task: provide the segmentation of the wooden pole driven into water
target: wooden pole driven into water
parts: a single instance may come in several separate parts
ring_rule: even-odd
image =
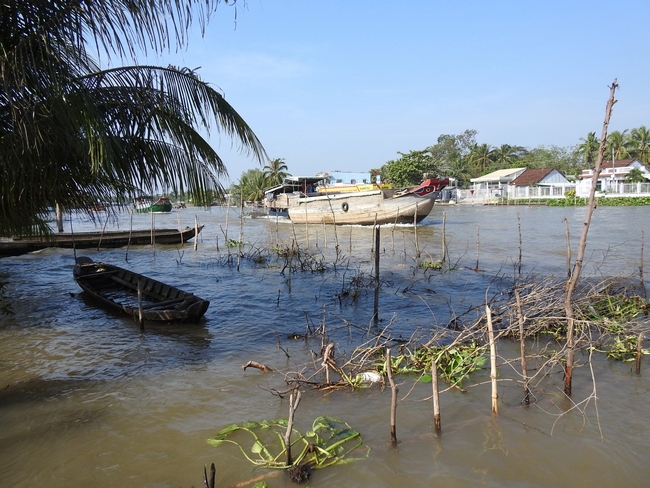
[[[243,192],[240,195],[240,223],[239,240],[237,244],[237,269],[238,273],[240,271],[240,267],[242,251],[241,247],[243,244],[243,224],[244,210]]]
[[[491,409],[493,414],[498,414],[498,394],[497,383],[496,346],[492,321],[491,311],[489,305],[486,305],[486,310],[488,334],[490,347],[490,374],[492,390],[491,397]]]
[[[640,286],[643,293],[644,299],[647,295],[644,280],[644,231],[641,231],[641,242],[640,263],[639,270]]]
[[[643,354],[643,344],[644,334],[643,332],[638,335],[637,344],[637,348],[635,360],[635,370],[636,374],[640,374],[641,370],[641,362]]]
[[[291,435],[293,427],[294,421],[295,413],[298,407],[301,397],[301,393],[299,389],[295,388],[292,392],[289,398],[289,412],[288,423],[286,431],[285,430],[284,440],[287,456],[287,466],[291,466],[293,461],[292,457],[291,446]]]
[[[139,320],[138,320],[140,327],[141,330],[144,330],[143,306],[142,304],[143,292],[143,278],[139,278],[138,281],[138,290],[137,288],[138,296],[138,312]]]
[[[443,212],[442,229],[442,254],[441,261],[443,264],[447,262],[446,258],[447,254],[446,243],[446,212]]]
[[[520,214],[518,210],[517,212],[518,231],[519,243],[519,247],[518,268],[518,274],[521,274],[522,262],[522,255],[523,247],[522,240],[521,223]]]
[[[572,390],[572,375],[575,349],[574,334],[574,316],[572,302],[572,297],[581,273],[586,246],[588,232],[592,215],[596,207],[595,194],[602,167],[602,163],[607,146],[607,130],[613,107],[616,102],[614,97],[615,91],[618,86],[615,78],[610,88],[610,95],[606,107],[606,111],[604,120],[599,151],[593,172],[589,197],[576,260],[570,277],[567,284],[564,305],[567,320],[566,351],[564,386],[564,391],[567,396],[571,396]]]
[[[480,242],[480,226],[477,226],[477,235],[476,254],[476,270],[480,269],[479,268],[479,262]]]
[[[198,215],[195,215],[195,226],[194,245],[194,250],[195,252],[198,248],[199,227],[198,224]]]
[[[567,277],[570,278],[571,276],[571,246],[570,239],[569,226],[568,221],[566,217],[564,217],[565,229],[566,242],[567,250]]]
[[[435,358],[432,362],[431,370],[432,384],[432,398],[433,402],[434,422],[434,428],[436,436],[441,436],[441,424],[440,411],[439,394],[438,377],[437,364]]]
[[[374,255],[375,277],[374,304],[373,322],[375,327],[379,326],[378,325],[378,314],[379,300],[380,278],[380,257],[379,253],[380,241],[380,227],[375,225],[374,232]]]
[[[519,326],[520,339],[521,361],[522,375],[524,386],[524,397],[523,402],[526,406],[530,404],[530,393],[528,380],[527,366],[525,342],[524,328],[525,318],[523,314],[519,290],[515,287],[515,292],[517,311]]]
[[[420,252],[418,236],[418,226],[417,222],[418,214],[418,204],[416,203],[414,218],[414,233],[416,252],[416,258],[420,258]]]
[[[387,347],[386,352],[386,369],[389,382],[391,389],[391,399],[390,422],[390,437],[392,446],[396,447],[397,443],[396,432],[396,417],[397,395],[397,389],[392,375],[391,358],[391,349]]]

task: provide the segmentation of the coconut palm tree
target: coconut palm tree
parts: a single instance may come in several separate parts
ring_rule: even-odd
[[[620,160],[629,157],[628,147],[628,139],[627,130],[622,131],[624,132],[614,131],[608,134],[607,139],[607,154],[612,156],[612,153],[615,160]]]
[[[584,162],[590,166],[593,166],[599,151],[600,143],[599,139],[596,136],[595,132],[591,132],[587,134],[587,138],[579,138],[583,142],[577,146],[577,154],[583,158]]]
[[[645,177],[643,172],[638,168],[632,168],[627,175],[625,181],[628,183],[640,183],[647,182],[647,179]]]
[[[629,140],[630,147],[629,149],[630,155],[639,159],[644,164],[648,164],[650,161],[650,131],[645,126],[641,126],[638,128],[632,129],[630,133]]]
[[[474,144],[468,156],[468,162],[473,168],[472,173],[477,176],[485,173],[494,163],[494,148],[488,144]]]
[[[521,157],[527,153],[526,149],[520,146],[512,146],[508,144],[502,144],[501,146],[493,150],[491,158],[494,162],[497,168],[502,169],[513,167]]]
[[[264,174],[268,181],[269,186],[280,184],[289,173],[287,173],[288,168],[285,163],[283,158],[277,158],[269,161],[267,165],[263,169]]]
[[[240,178],[239,182],[232,187],[231,193],[231,197],[236,205],[240,205],[241,202],[260,202],[264,197],[264,190],[270,186],[265,174],[260,169],[254,168],[243,173]]]
[[[97,0],[52,2],[48,0],[6,0],[0,7],[2,26],[0,30],[0,175],[0,235],[22,234],[32,231],[47,232],[48,209],[58,203],[65,208],[87,208],[87,202],[131,197],[141,190],[152,192],[162,188],[199,194],[220,187],[220,178],[226,175],[225,164],[206,139],[212,127],[239,141],[240,148],[260,160],[266,157],[261,143],[233,107],[194,71],[177,67],[135,66],[104,68],[90,57],[87,46],[118,59],[134,58],[138,49],[160,51],[174,44],[181,46],[187,41],[186,28],[196,14],[202,26],[222,0],[190,0],[179,2],[133,0],[128,9],[118,0]]]

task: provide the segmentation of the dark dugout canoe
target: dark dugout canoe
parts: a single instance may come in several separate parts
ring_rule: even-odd
[[[111,264],[95,262],[88,257],[83,256],[77,258],[73,271],[74,279],[81,288],[98,302],[115,310],[124,312],[139,320],[141,310],[143,320],[162,322],[197,322],[205,313],[209,306],[210,302],[194,295],[162,282]],[[141,301],[138,299],[140,289]]]

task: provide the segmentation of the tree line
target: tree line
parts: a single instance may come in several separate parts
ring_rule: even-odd
[[[467,187],[472,179],[497,170],[517,167],[534,168],[555,168],[567,176],[576,176],[584,169],[593,167],[601,142],[592,131],[574,147],[542,146],[528,148],[506,144],[496,147],[486,144],[478,144],[476,140],[477,130],[467,130],[459,135],[441,135],[435,144],[424,149],[404,153],[398,152],[400,158],[387,162],[379,168],[372,169],[372,173],[381,175],[382,180],[399,187],[416,185],[428,176],[442,176],[456,178],[460,187]],[[631,158],[637,158],[646,166],[650,161],[650,132],[644,125],[631,130],[615,131],[610,133],[607,138],[607,155],[611,155],[616,160]]]
[[[593,167],[601,142],[594,132],[590,132],[576,147],[542,146],[531,148],[506,144],[497,147],[476,141],[477,131],[469,129],[458,135],[443,134],[438,137],[436,144],[421,150],[412,150],[407,153],[398,152],[399,158],[387,162],[380,167],[368,170],[374,180],[378,174],[382,181],[397,187],[406,187],[419,184],[427,177],[443,176],[457,179],[458,187],[468,187],[471,179],[496,170],[518,167],[533,168],[555,168],[567,176],[576,176],[584,169]],[[281,182],[288,170],[284,159],[274,159],[262,170],[254,168],[243,173],[239,181],[230,187],[231,201],[260,201],[264,196],[264,190]],[[650,132],[644,125],[635,129],[611,132],[607,138],[607,155],[612,155],[615,160],[637,158],[646,165],[650,162]],[[632,181],[645,181],[640,171],[631,173]]]

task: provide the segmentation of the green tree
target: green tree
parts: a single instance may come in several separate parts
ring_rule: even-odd
[[[260,169],[255,168],[247,171],[242,174],[238,183],[232,186],[230,194],[232,201],[235,205],[240,205],[241,202],[260,202],[264,197],[264,191],[270,186],[266,177]]]
[[[508,144],[502,144],[501,146],[493,150],[491,159],[494,162],[497,169],[504,169],[514,167],[516,167],[521,158],[527,153],[526,149],[520,146],[512,146]]]
[[[527,153],[519,159],[519,164],[527,168],[554,168],[566,175],[577,175],[586,165],[582,162],[581,157],[577,155],[575,148],[570,147],[550,146],[539,146],[534,148],[528,149]]]
[[[0,194],[0,235],[22,234],[32,231],[47,232],[48,209],[58,203],[65,208],[85,208],[92,201],[131,197],[141,190],[152,193],[161,188],[197,194],[220,187],[219,178],[227,174],[223,161],[207,141],[210,129],[214,127],[239,141],[241,149],[261,161],[265,156],[263,146],[239,114],[226,102],[223,96],[191,70],[176,67],[134,66],[103,68],[89,57],[86,46],[117,59],[135,58],[139,50],[158,52],[187,43],[187,28],[196,15],[202,28],[222,0],[190,0],[179,2],[133,0],[126,5],[118,0],[96,0],[52,2],[48,0],[6,0],[0,7]]]
[[[381,169],[381,174],[385,181],[396,187],[405,187],[417,185],[422,182],[425,177],[431,177],[438,173],[439,169],[433,159],[430,151],[425,150],[413,151],[406,153],[397,152],[402,156],[399,159],[387,162]]]
[[[289,173],[287,172],[288,168],[283,159],[280,158],[270,160],[263,170],[269,186],[280,184]]]
[[[467,159],[473,176],[479,176],[486,173],[491,168],[494,163],[494,149],[488,144],[475,144],[471,149]]]
[[[627,175],[625,181],[628,183],[640,183],[647,182],[647,179],[645,177],[643,172],[638,168],[632,168]]]
[[[642,163],[647,165],[650,161],[650,131],[645,126],[641,126],[638,128],[632,129],[630,133],[629,140],[630,147],[629,148],[629,152],[631,156],[639,159]]]
[[[614,131],[608,134],[607,139],[607,155],[611,156],[613,153],[613,157],[617,160],[620,160],[629,157],[629,153],[627,147],[629,143],[629,139],[627,133],[627,129],[622,132],[618,131]]]
[[[583,142],[577,146],[576,154],[580,155],[588,167],[592,167],[594,164],[599,151],[600,143],[599,139],[596,136],[595,132],[591,132],[587,134],[587,138],[579,138]]]

